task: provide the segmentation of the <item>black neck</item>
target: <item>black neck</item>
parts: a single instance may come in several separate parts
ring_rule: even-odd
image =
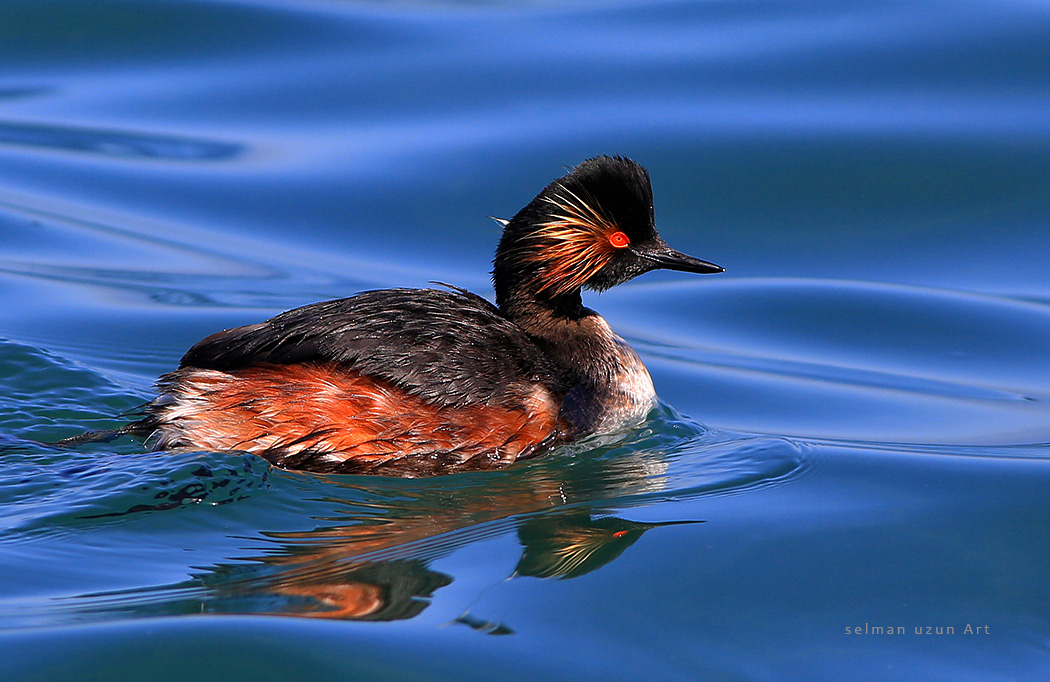
[[[636,353],[613,333],[603,319],[594,311],[583,306],[580,293],[577,289],[573,294],[549,298],[521,295],[511,296],[504,300],[500,308],[504,315],[521,327],[561,370],[561,390],[565,392],[560,415],[570,426],[575,437],[601,430],[607,422],[616,423],[621,410],[633,410],[634,400],[642,400],[647,406],[652,396],[636,397],[630,393],[634,386],[624,384],[625,370],[645,370]]]
[[[581,291],[577,289],[566,294],[550,296],[522,289],[509,291],[500,296],[497,288],[497,304],[504,316],[528,330],[536,324],[543,326],[559,322],[573,322],[595,313],[582,305]]]
[[[500,306],[502,313],[525,331],[563,370],[567,379],[595,390],[607,385],[612,381],[620,361],[617,345],[608,327],[595,311],[583,306],[579,290],[569,294],[550,298],[535,296],[512,296]]]

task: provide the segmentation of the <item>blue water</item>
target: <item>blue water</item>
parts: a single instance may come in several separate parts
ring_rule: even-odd
[[[1047,680],[1050,667],[1050,6],[1022,0],[931,2],[795,0],[448,2],[9,0],[0,7],[0,677],[4,680],[858,680]],[[598,153],[630,155],[651,170],[660,232],[676,248],[726,266],[727,275],[652,274],[587,301],[642,353],[664,402],[644,426],[617,441],[585,443],[506,470],[413,481],[291,473],[239,453],[148,453],[132,440],[61,450],[41,443],[122,422],[119,414],[151,398],[151,383],[200,337],[302,304],[376,287],[448,282],[485,293],[498,226],[566,167]]]

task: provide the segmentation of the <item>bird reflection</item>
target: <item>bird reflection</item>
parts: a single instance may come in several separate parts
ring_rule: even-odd
[[[395,620],[412,618],[420,613],[429,603],[434,591],[451,583],[453,577],[430,569],[426,560],[406,559],[347,561],[335,558],[340,551],[353,552],[353,541],[348,539],[347,544],[314,549],[331,555],[322,560],[327,569],[319,570],[317,555],[306,554],[300,557],[309,570],[291,568],[276,575],[266,588],[273,594],[287,597],[282,614],[337,619],[374,620]],[[536,517],[520,523],[517,530],[523,552],[512,577],[559,578],[574,578],[596,570],[616,559],[648,530],[664,525],[689,522],[642,523],[611,516],[593,517],[586,513],[568,513]],[[474,629],[486,629],[487,623],[467,622]]]
[[[515,575],[542,578],[574,578],[596,570],[616,559],[648,530],[662,526],[697,522],[693,521],[674,521],[658,523],[637,522],[611,516],[592,517],[588,514],[569,514],[527,520],[518,527],[518,538],[524,550],[515,570]]]
[[[393,560],[367,564],[347,570],[319,581],[282,581],[273,586],[274,593],[290,598],[282,615],[296,615],[334,619],[349,619],[369,621],[393,621],[413,618],[426,608],[434,591],[451,583],[451,577],[428,568],[425,562],[414,560]],[[298,603],[296,597],[303,598]]]
[[[345,515],[325,518],[325,525],[308,530],[266,533],[271,545],[259,556],[239,558],[237,562],[212,566],[178,584],[121,593],[82,596],[80,614],[119,611],[126,615],[169,615],[173,613],[247,613],[364,621],[394,621],[415,618],[428,607],[436,591],[452,583],[454,577],[431,568],[431,563],[473,542],[516,532],[522,552],[510,578],[575,578],[608,565],[652,528],[686,521],[648,523],[628,520],[611,514],[618,501],[663,489],[665,465],[657,451],[633,451],[624,456],[537,461],[499,472],[488,472],[414,482],[343,476],[321,481],[337,505],[345,505]],[[510,627],[465,614],[455,621],[491,635],[511,632]]]
[[[434,592],[452,582],[453,577],[429,568],[430,562],[470,542],[515,530],[523,552],[511,577],[572,579],[598,569],[617,558],[649,529],[687,521],[648,523],[632,521],[605,513],[587,500],[602,500],[661,488],[664,466],[657,456],[635,453],[612,461],[597,461],[570,469],[539,465],[525,470],[485,476],[451,490],[430,481],[421,482],[418,494],[401,495],[397,504],[386,505],[381,514],[359,517],[357,523],[305,532],[282,533],[273,537],[285,544],[283,556],[271,555],[262,560],[278,570],[267,587],[271,594],[286,597],[281,613],[308,617],[365,620],[395,620],[415,617],[429,604]],[[463,616],[459,622],[497,635],[507,627]],[[358,480],[336,482],[347,489],[361,485]]]

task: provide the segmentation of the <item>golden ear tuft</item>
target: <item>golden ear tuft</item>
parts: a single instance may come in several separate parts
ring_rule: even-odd
[[[579,288],[609,263],[615,250],[628,247],[631,241],[613,222],[606,217],[599,206],[590,204],[562,185],[553,196],[544,199],[555,207],[551,213],[551,219],[538,225],[536,230],[530,235],[528,252],[522,257],[541,266],[534,281],[538,291],[550,290],[557,294],[564,294]]]

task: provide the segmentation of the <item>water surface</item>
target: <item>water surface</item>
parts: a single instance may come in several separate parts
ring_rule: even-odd
[[[0,672],[14,680],[556,679],[591,680],[1043,680],[1050,671],[1050,543],[1050,237],[1050,9],[1032,2],[648,1],[541,3],[395,3],[271,0],[129,1],[13,0],[0,7],[0,386]],[[310,302],[379,287],[448,282],[484,293],[499,228],[488,216],[509,217],[563,169],[597,153],[629,154],[651,170],[660,232],[676,247],[727,267],[716,279],[655,273],[588,301],[644,355],[663,402],[640,429],[503,470],[414,481],[282,472],[241,453],[149,453],[131,439],[67,450],[44,444],[86,429],[111,427],[151,396],[151,383],[202,336]]]

